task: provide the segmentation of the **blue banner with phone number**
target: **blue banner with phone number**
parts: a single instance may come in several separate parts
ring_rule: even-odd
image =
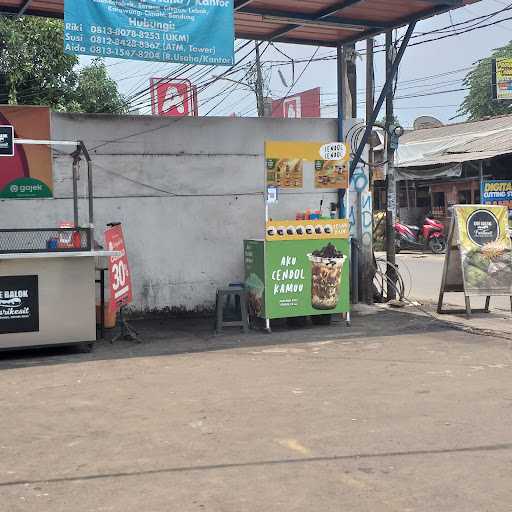
[[[233,0],[65,0],[64,19],[65,23],[64,44],[66,53],[92,56],[201,65],[223,65],[230,66],[234,64],[234,13]]]

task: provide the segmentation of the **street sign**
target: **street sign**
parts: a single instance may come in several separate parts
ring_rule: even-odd
[[[120,224],[108,228],[105,232],[105,245],[108,251],[117,251],[122,254],[119,256],[113,256],[109,257],[109,280],[110,298],[109,307],[111,311],[116,311],[132,302],[132,287],[131,276],[122,228]]]
[[[0,125],[0,156],[9,157],[14,156],[14,130],[13,126],[7,125]]]
[[[151,107],[153,115],[175,117],[198,116],[197,105],[197,88],[188,79],[178,79],[168,80],[161,78],[150,78]]]
[[[170,62],[191,65],[234,65],[234,0],[140,0],[65,0],[64,5],[64,52],[69,54],[151,61]]]

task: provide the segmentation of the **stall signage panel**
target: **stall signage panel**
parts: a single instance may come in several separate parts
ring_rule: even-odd
[[[14,131],[13,126],[0,126],[0,156],[6,157],[10,157],[14,156]]]
[[[234,11],[233,0],[115,0],[66,0],[64,14],[65,24],[64,47],[66,53],[137,60],[171,62],[198,65],[223,65],[230,66],[234,64]]]
[[[265,281],[264,258],[264,242],[255,240],[244,240],[244,247],[245,281],[245,285],[248,296],[248,306],[251,317],[265,317]]]
[[[0,276],[0,334],[36,332],[39,331],[39,310],[38,279],[38,275],[24,275],[20,276]]]
[[[467,295],[512,295],[512,267],[511,244],[508,228],[508,212],[506,208],[501,206],[486,206],[474,205],[462,206],[456,205],[454,209],[456,228],[454,232],[457,237],[461,263],[464,288]]]
[[[494,180],[490,181],[483,181],[481,189],[481,200],[482,204],[491,205],[501,205],[505,206],[510,210],[512,210],[512,181],[508,180]]]
[[[266,240],[270,242],[277,242],[287,240],[327,240],[335,238],[348,239],[350,227],[348,219],[320,219],[318,220],[302,220],[298,221],[284,220],[272,220],[267,222],[266,227]]]
[[[266,249],[265,313],[268,318],[278,318],[341,313],[349,311],[349,240],[338,239],[336,240],[320,240],[288,241],[276,244],[267,244]]]
[[[117,310],[126,305],[132,303],[132,287],[131,276],[122,228],[120,224],[110,228],[105,231],[105,241],[107,250],[120,252],[121,256],[111,256],[109,259],[109,273],[110,301],[109,306],[112,311]]]

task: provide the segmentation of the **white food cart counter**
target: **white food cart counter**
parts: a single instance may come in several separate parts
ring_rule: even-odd
[[[27,347],[84,343],[93,343],[96,339],[96,268],[106,267],[106,258],[120,254],[114,251],[82,251],[80,252],[56,252],[0,254],[0,350]]]

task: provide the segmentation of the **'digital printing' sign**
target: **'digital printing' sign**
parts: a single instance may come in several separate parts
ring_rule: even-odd
[[[224,65],[229,66],[234,64],[234,0],[65,0],[65,26],[64,45],[66,53],[138,60],[170,62],[200,65]]]

